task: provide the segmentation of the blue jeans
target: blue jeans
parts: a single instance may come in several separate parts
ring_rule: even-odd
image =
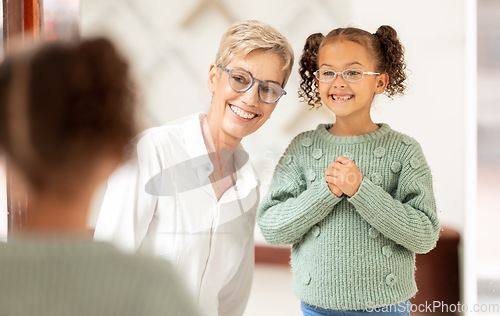
[[[362,310],[337,310],[325,309],[318,307],[313,306],[303,302],[301,302],[301,309],[304,316],[351,316],[371,314],[377,314],[387,316],[409,316],[411,309],[411,304],[408,300],[397,304],[384,307],[376,308],[370,308],[370,306],[366,307],[370,309]]]

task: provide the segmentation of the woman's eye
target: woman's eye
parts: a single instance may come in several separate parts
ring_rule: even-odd
[[[272,87],[262,87],[261,92],[270,96],[276,96],[278,94],[277,90]]]
[[[235,74],[232,76],[235,81],[241,84],[245,84],[249,81],[248,80],[245,76],[237,74]]]

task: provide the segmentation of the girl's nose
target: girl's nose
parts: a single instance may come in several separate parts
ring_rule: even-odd
[[[340,74],[338,74],[334,80],[333,79],[332,83],[335,88],[344,88],[346,86],[346,82],[342,75]]]

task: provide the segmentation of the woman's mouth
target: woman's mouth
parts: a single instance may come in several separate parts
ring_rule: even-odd
[[[354,96],[355,95],[330,95],[331,99],[334,101],[341,101],[339,102],[351,100]]]
[[[240,118],[246,120],[250,120],[257,116],[257,114],[249,112],[246,111],[242,109],[232,105],[229,105],[230,108],[233,113]]]

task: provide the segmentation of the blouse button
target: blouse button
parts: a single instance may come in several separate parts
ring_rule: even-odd
[[[286,164],[287,164],[291,163],[293,158],[292,159],[292,155],[287,155],[283,158],[283,162]]]

